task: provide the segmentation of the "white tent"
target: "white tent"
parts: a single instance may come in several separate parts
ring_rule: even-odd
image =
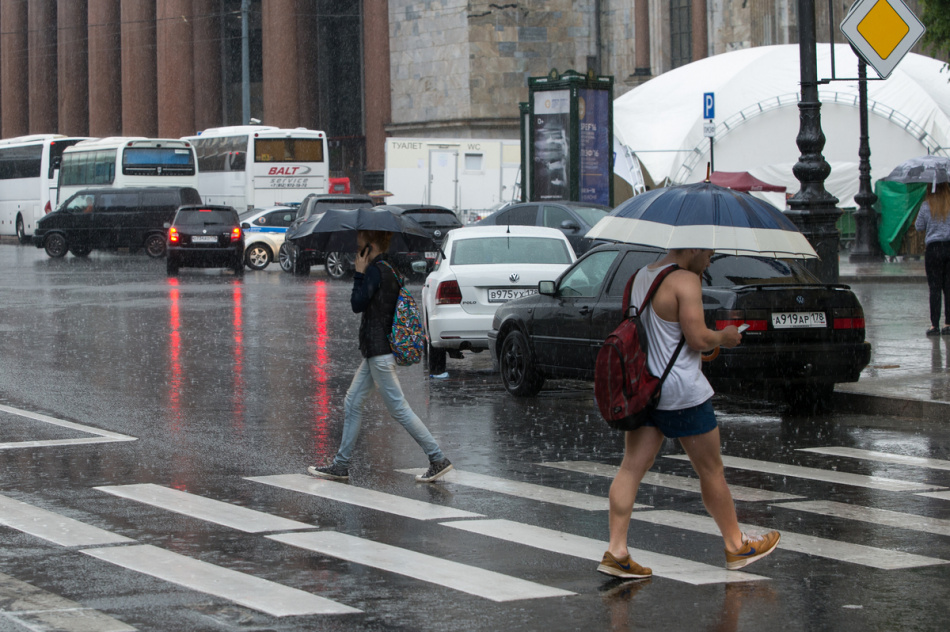
[[[714,92],[717,133],[713,152],[716,171],[747,171],[764,182],[786,186],[791,195],[801,188],[791,169],[801,154],[795,142],[799,131],[800,64],[797,44],[746,49],[706,58],[663,74],[614,100],[614,129],[617,139],[636,154],[642,166],[657,185],[703,181],[710,158],[709,139],[703,136],[703,93]],[[950,156],[950,85],[941,61],[909,53],[885,81],[868,81],[871,181],[884,177],[898,164],[909,157],[935,153]],[[854,207],[858,184],[859,109],[857,81],[835,81],[819,86],[821,123],[826,142],[822,154],[833,169],[824,187],[839,200],[839,207]],[[858,61],[848,44],[835,46],[836,78],[856,78]],[[818,43],[818,78],[831,78],[831,46]],[[874,70],[869,68],[868,77],[877,78]]]

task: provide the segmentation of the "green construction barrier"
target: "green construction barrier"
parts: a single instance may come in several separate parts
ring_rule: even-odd
[[[919,208],[926,194],[928,184],[906,184],[882,180],[877,180],[875,184],[875,193],[878,199],[873,208],[879,213],[878,239],[883,253],[888,256],[894,256],[898,254],[905,234],[915,220]]]

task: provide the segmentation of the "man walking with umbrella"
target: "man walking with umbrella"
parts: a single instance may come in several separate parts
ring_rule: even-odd
[[[308,473],[314,476],[334,480],[348,480],[351,457],[360,432],[363,404],[374,388],[378,389],[391,416],[402,425],[428,456],[429,466],[425,473],[416,477],[417,482],[432,482],[444,475],[453,467],[421,420],[408,405],[396,375],[396,364],[387,335],[391,332],[400,285],[393,268],[383,260],[383,253],[388,252],[393,232],[361,230],[357,231],[357,255],[351,299],[353,312],[362,314],[359,332],[359,348],[363,357],[344,399],[344,423],[342,441],[335,457],[329,465],[308,467]]]
[[[699,476],[703,503],[723,535],[727,568],[733,571],[772,553],[781,537],[776,530],[757,538],[745,536],[739,528],[732,496],[725,480],[720,451],[720,435],[711,401],[713,391],[701,370],[701,352],[720,346],[735,347],[741,342],[741,335],[734,324],[716,332],[707,328],[704,319],[700,277],[709,265],[713,250],[692,248],[670,250],[664,258],[638,272],[631,291],[631,305],[641,305],[656,277],[668,266],[679,266],[658,287],[642,318],[649,340],[648,366],[652,375],[660,375],[684,336],[686,342],[663,385],[658,405],[644,425],[635,430],[626,432],[624,458],[609,491],[609,520],[610,544],[597,571],[621,578],[648,578],[653,570],[641,566],[630,558],[627,548],[627,532],[639,482],[652,465],[665,437],[678,439]]]

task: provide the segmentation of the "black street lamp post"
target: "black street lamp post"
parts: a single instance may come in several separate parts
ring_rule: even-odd
[[[884,258],[878,242],[878,215],[872,206],[877,199],[871,188],[869,135],[868,130],[867,63],[858,55],[858,70],[860,129],[859,160],[859,193],[854,197],[859,206],[855,216],[856,229],[855,240],[849,259],[853,263],[862,263],[880,261]]]
[[[812,245],[819,256],[819,260],[806,260],[806,266],[825,283],[837,283],[839,278],[838,252],[840,237],[836,223],[842,212],[835,206],[839,201],[824,188],[824,181],[832,170],[821,153],[825,143],[825,137],[821,129],[820,114],[820,103],[818,96],[816,26],[814,0],[798,0],[799,18],[799,39],[801,74],[800,129],[796,142],[802,153],[792,171],[801,184],[801,188],[789,201],[790,210],[785,213],[796,224]]]

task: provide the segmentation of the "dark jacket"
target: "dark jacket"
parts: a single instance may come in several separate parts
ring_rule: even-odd
[[[355,313],[362,313],[359,331],[359,347],[363,358],[391,354],[392,350],[387,336],[391,333],[400,285],[392,269],[383,263],[383,258],[381,254],[373,260],[364,273],[355,273],[353,287],[351,293],[351,307]]]

